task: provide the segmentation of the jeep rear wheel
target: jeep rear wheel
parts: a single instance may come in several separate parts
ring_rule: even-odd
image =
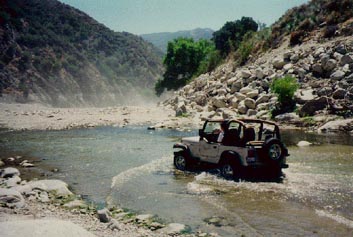
[[[267,155],[270,160],[276,161],[280,161],[283,157],[284,153],[283,146],[279,140],[277,139],[271,139],[269,140],[268,140],[266,145],[265,146],[265,150],[266,148]]]
[[[221,165],[220,169],[220,173],[222,177],[228,180],[234,180],[238,181],[239,180],[239,176],[240,172],[239,167],[233,162],[225,162],[225,163]]]
[[[186,154],[179,153],[174,156],[174,165],[176,169],[184,171],[187,169],[189,164],[188,159],[185,155]]]

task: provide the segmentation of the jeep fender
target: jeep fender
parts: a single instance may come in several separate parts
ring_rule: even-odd
[[[247,166],[247,163],[241,159],[241,157],[237,152],[233,151],[225,151],[221,154],[221,158],[219,163],[221,164],[227,159],[231,159],[238,164],[242,166]]]
[[[191,153],[189,147],[186,145],[182,143],[177,143],[173,145],[174,150],[175,149],[179,149],[176,151],[174,151],[175,156],[178,153],[182,152],[187,155],[191,157]]]

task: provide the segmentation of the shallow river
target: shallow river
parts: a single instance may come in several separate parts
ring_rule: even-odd
[[[217,233],[224,236],[352,236],[353,230],[353,138],[342,136],[321,136],[302,132],[284,131],[284,141],[289,147],[290,156],[288,160],[290,167],[284,171],[286,177],[280,182],[256,181],[258,182],[243,181],[238,183],[221,179],[215,174],[205,173],[187,173],[176,171],[173,167],[172,144],[183,136],[195,136],[196,132],[183,132],[168,130],[149,131],[142,127],[117,128],[103,127],[94,129],[62,131],[4,132],[0,133],[0,151],[5,151],[42,158],[41,164],[59,168],[60,172],[54,174],[54,178],[58,178],[68,182],[73,189],[88,200],[102,206],[107,203],[122,206],[138,213],[149,213],[157,215],[166,222],[177,222],[189,225],[193,231],[199,230]],[[306,140],[317,144],[311,147],[299,148],[294,145],[301,140]],[[214,223],[209,224],[211,218]]]

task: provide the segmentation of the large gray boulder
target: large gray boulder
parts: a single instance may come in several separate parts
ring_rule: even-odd
[[[345,76],[345,72],[341,71],[342,70],[339,70],[335,71],[335,72],[331,74],[330,78],[336,80],[340,80]]]
[[[312,89],[305,89],[303,90],[299,90],[295,93],[294,97],[296,102],[300,104],[303,104],[314,99],[315,99],[316,95],[315,97],[314,90]]]
[[[10,167],[9,167],[7,168],[6,168],[0,171],[1,173],[1,178],[10,178],[16,176],[20,176],[20,171],[18,169]]]
[[[61,196],[69,196],[74,194],[68,189],[68,185],[64,182],[60,180],[39,180],[37,181],[31,181],[27,184],[33,189],[35,189],[42,190],[48,192],[54,192],[56,195]]]
[[[254,100],[250,98],[246,98],[244,101],[244,105],[249,109],[254,109],[256,108],[256,104],[255,100]]]
[[[353,130],[353,119],[346,119],[342,120],[339,120],[331,121],[318,128],[318,132],[322,133],[331,132],[352,132]]]
[[[51,220],[21,220],[1,222],[0,223],[1,236],[14,237],[19,237],[23,236],[30,237],[68,237],[72,236],[79,237],[94,237],[96,236],[81,227],[73,223],[68,221],[58,220],[53,219]]]
[[[277,58],[275,58],[272,63],[274,68],[280,70],[281,70],[286,63],[283,59]]]
[[[316,113],[314,112],[325,109],[328,105],[328,98],[326,97],[320,97],[320,98],[309,101],[304,104],[299,110],[299,114],[301,117],[308,116],[312,116]]]
[[[0,188],[0,206],[5,205],[3,206],[20,208],[24,207],[25,203],[25,201],[21,193],[15,190],[11,189]]]
[[[340,65],[343,66],[347,64],[352,64],[353,62],[353,56],[349,55],[345,55],[341,58],[340,63]]]

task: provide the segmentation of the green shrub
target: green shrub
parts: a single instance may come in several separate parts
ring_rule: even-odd
[[[298,88],[298,84],[295,78],[294,78],[290,76],[286,76],[283,78],[275,79],[271,85],[271,90],[278,96],[278,100],[279,104],[277,105],[275,109],[272,110],[272,115],[273,117],[279,114],[285,113],[288,112],[292,112],[295,108],[294,94]]]

